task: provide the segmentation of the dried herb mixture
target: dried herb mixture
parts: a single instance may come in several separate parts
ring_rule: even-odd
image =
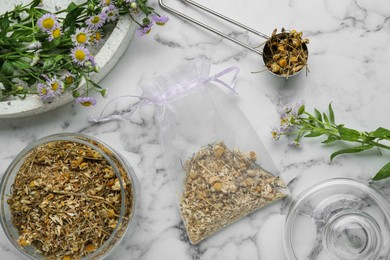
[[[301,70],[305,67],[307,68],[308,53],[307,44],[309,43],[309,39],[305,38],[304,40],[302,37],[302,32],[297,32],[296,30],[288,31],[282,28],[282,33],[276,34],[277,30],[276,28],[269,39],[265,44],[263,56],[264,62],[267,68],[272,72],[276,74],[287,78],[295,74]]]
[[[95,251],[106,241],[117,226],[121,207],[120,182],[111,166],[101,153],[84,144],[70,141],[53,141],[40,146],[31,151],[25,159],[16,176],[12,190],[12,194],[8,201],[11,211],[13,224],[18,230],[20,235],[18,241],[21,246],[34,246],[38,252],[50,258],[77,259],[87,255]],[[117,165],[125,179],[127,211],[122,224],[124,229],[129,221],[133,202],[131,184],[122,165]]]
[[[265,206],[286,196],[279,188],[284,188],[285,185],[281,179],[267,172],[256,164],[256,154],[253,152],[246,154],[238,150],[230,151],[223,142],[219,142],[202,148],[186,162],[184,167],[186,172],[185,184],[181,205],[181,211],[191,243],[195,244],[199,242],[225,226],[255,210]]]

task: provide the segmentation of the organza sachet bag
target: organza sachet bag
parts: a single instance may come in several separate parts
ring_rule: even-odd
[[[191,243],[196,244],[226,226],[246,215],[284,197],[286,192],[284,183],[276,174],[276,169],[270,157],[252,126],[234,102],[236,90],[234,86],[239,69],[233,66],[213,76],[209,76],[210,64],[204,60],[188,64],[170,76],[157,78],[142,84],[143,94],[140,101],[135,107],[150,104],[155,106],[155,115],[160,131],[160,139],[167,171],[179,201],[181,215]],[[226,83],[223,78],[232,78],[231,83]],[[131,113],[135,112],[134,107]]]

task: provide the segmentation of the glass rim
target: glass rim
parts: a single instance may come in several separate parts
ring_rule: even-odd
[[[304,190],[294,199],[289,208],[286,218],[283,234],[283,243],[286,255],[288,259],[293,260],[298,259],[294,248],[294,244],[292,236],[294,224],[298,216],[297,213],[300,207],[308,201],[315,195],[329,188],[351,188],[364,194],[369,196],[380,208],[383,212],[389,222],[390,222],[390,201],[385,198],[378,190],[369,183],[365,183],[361,181],[350,178],[334,178],[321,181],[308,188]]]

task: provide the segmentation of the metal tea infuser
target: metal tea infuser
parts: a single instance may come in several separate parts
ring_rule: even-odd
[[[166,5],[163,0],[158,0],[161,8],[172,13],[201,27],[210,31],[231,41],[262,56],[264,63],[272,56],[271,44],[267,44],[271,38],[265,34],[258,31],[230,18],[192,0],[181,0],[207,12],[222,19],[246,30],[267,40],[262,52],[259,50],[249,45],[226,34],[210,26],[187,15],[171,7]],[[281,38],[286,37],[287,33],[283,32],[275,35],[275,36]],[[308,52],[306,43],[302,42],[302,48],[307,54]],[[279,75],[273,72],[268,68],[268,71],[277,76],[282,77],[289,78],[286,76]],[[297,75],[302,69],[300,70],[288,76]]]

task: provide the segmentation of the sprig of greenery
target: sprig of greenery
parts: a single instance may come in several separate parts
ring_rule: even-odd
[[[279,128],[274,128],[271,133],[274,139],[277,140],[283,135],[288,136],[294,136],[294,140],[291,144],[295,146],[300,147],[301,138],[310,138],[323,136],[326,137],[322,142],[324,144],[329,144],[337,142],[346,142],[355,144],[352,147],[341,149],[332,153],[330,157],[331,160],[340,155],[345,154],[351,154],[358,153],[375,148],[379,150],[382,149],[390,150],[390,146],[388,144],[390,140],[390,130],[382,127],[370,132],[360,131],[354,129],[348,128],[343,124],[337,124],[335,121],[335,115],[331,103],[329,104],[327,113],[321,112],[315,108],[313,113],[306,112],[303,104],[299,103],[294,106],[288,106],[283,108],[280,112],[281,119]],[[390,177],[390,161],[371,179],[376,180],[380,180]]]
[[[148,0],[87,0],[81,4],[70,3],[67,8],[51,13],[43,8],[40,0],[35,0],[25,5],[16,5],[14,9],[0,15],[0,101],[12,96],[23,98],[30,94],[39,94],[43,101],[52,102],[67,90],[76,98],[80,97],[79,86],[80,80],[85,79],[86,85],[83,91],[88,96],[89,90],[98,92],[104,96],[107,91],[89,79],[90,74],[100,70],[96,66],[93,56],[88,49],[91,45],[97,44],[109,24],[114,24],[120,15],[129,15],[140,27],[137,32],[142,36],[149,32],[154,20],[156,24],[163,25],[168,18],[157,15],[153,8],[148,5]],[[81,29],[85,33],[83,38],[88,40],[83,42],[75,42],[75,38]],[[100,16],[103,23],[96,27],[91,22],[93,16]],[[50,29],[46,28],[41,24],[46,15],[52,15],[51,20],[46,24]],[[139,22],[136,18],[139,13],[144,13]],[[75,52],[78,47],[80,52]],[[92,104],[87,102],[86,105]]]

